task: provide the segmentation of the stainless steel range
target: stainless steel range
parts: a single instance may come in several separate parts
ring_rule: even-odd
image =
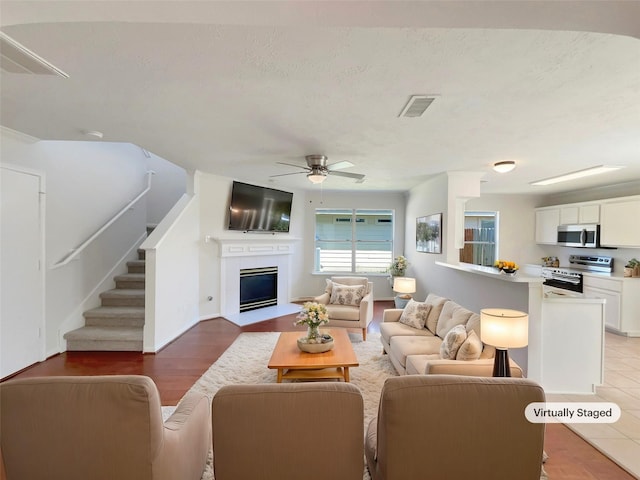
[[[569,267],[542,267],[542,275],[545,279],[543,284],[545,295],[554,294],[562,295],[570,292],[576,295],[581,295],[583,291],[583,272],[588,272],[611,273],[613,270],[613,257],[587,255],[569,255]]]

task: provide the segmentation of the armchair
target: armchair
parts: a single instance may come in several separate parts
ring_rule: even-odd
[[[366,341],[366,336],[367,328],[373,318],[373,283],[368,281],[367,277],[332,277],[327,283],[327,288],[323,294],[314,298],[315,302],[325,304],[328,312],[331,327],[356,328],[362,329],[363,340]],[[364,295],[358,304],[346,304],[337,302],[331,303],[332,293],[336,284],[339,286],[362,286],[364,289]]]
[[[202,476],[210,447],[209,399],[203,394],[189,394],[183,398],[172,416],[163,424],[158,390],[150,378],[143,376],[79,376],[31,378],[0,383],[0,450],[8,480],[31,479],[70,480],[199,480]]]
[[[528,379],[471,377],[452,375],[409,375],[387,379],[382,390],[378,414],[369,425],[365,442],[366,463],[373,480],[410,480],[418,478],[460,478],[539,480],[541,475],[545,424],[529,422],[524,415],[525,407],[532,402],[545,402],[543,388]]]
[[[257,479],[300,480],[362,480],[364,467],[363,432],[363,398],[357,387],[349,383],[320,382],[316,383],[297,383],[223,386],[214,396],[212,403],[212,421],[214,464],[214,475],[216,480],[252,480]]]

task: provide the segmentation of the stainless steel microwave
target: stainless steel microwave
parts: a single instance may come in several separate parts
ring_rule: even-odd
[[[586,224],[582,225],[559,225],[557,231],[557,245],[572,247],[595,248],[600,247],[599,238],[600,226],[596,224]]]

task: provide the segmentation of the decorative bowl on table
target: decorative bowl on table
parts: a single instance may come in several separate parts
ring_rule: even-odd
[[[517,273],[517,269],[503,268],[502,271],[504,273],[507,275],[513,276],[514,275]]]
[[[334,348],[334,343],[333,339],[330,335],[326,334],[321,337],[319,341],[315,340],[311,341],[308,337],[300,337],[297,341],[298,348],[302,351],[308,353],[323,353],[329,351]]]
[[[511,261],[499,260],[495,260],[494,267],[499,269],[503,273],[510,276],[515,275],[519,267],[515,262]]]

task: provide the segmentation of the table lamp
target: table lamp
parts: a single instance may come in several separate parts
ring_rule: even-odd
[[[393,290],[401,295],[395,297],[395,304],[396,308],[404,308],[408,302],[411,298],[411,294],[416,292],[416,285],[415,278],[403,277],[394,277]]]
[[[527,346],[528,342],[528,314],[524,312],[513,310],[497,308],[481,309],[481,340],[486,344],[494,346],[496,349],[493,372],[493,377],[511,377],[509,362],[508,348],[518,348]]]

